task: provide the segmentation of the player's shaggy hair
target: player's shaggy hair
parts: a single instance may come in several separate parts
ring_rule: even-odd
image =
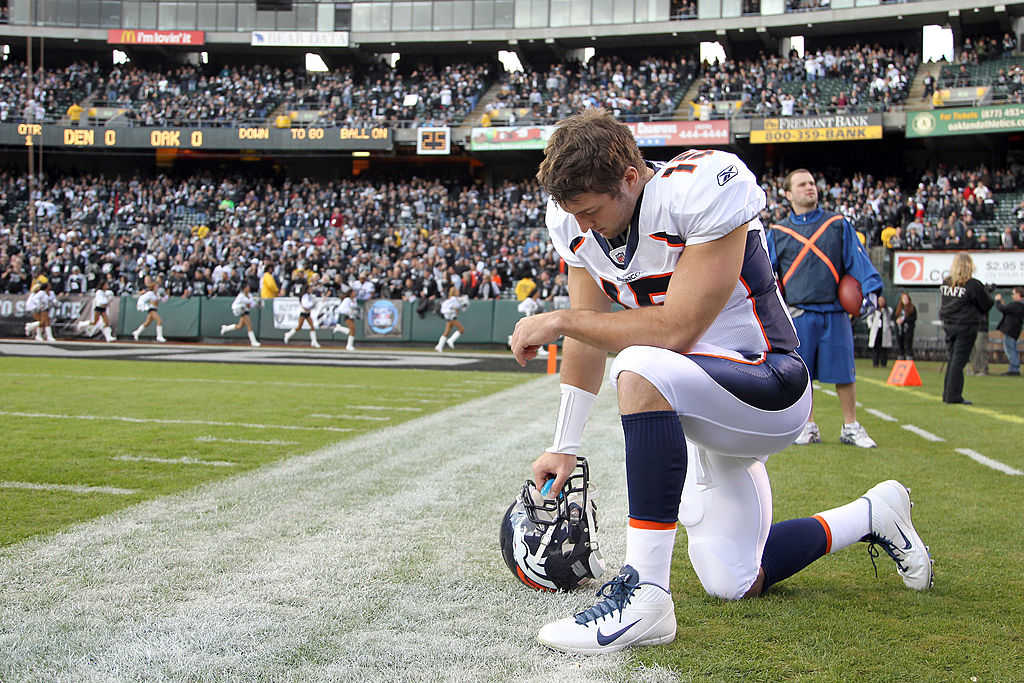
[[[633,167],[642,172],[646,166],[631,130],[603,109],[588,109],[560,122],[550,137],[544,152],[545,156],[536,176],[543,188],[559,205],[587,192],[608,194],[615,198],[619,196],[621,183],[627,168]]]

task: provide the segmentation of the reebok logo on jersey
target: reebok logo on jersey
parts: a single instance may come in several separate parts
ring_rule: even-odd
[[[717,182],[719,186],[723,186],[738,175],[738,171],[735,165],[731,165],[725,169],[724,169],[717,174]]]

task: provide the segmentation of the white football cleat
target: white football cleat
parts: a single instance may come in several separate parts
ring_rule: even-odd
[[[601,599],[592,607],[576,615],[545,625],[538,634],[538,641],[555,650],[579,654],[600,654],[617,652],[627,647],[666,644],[675,639],[677,625],[672,597],[669,591],[653,583],[641,582],[635,569],[625,564],[616,578],[604,584],[597,594]]]
[[[929,550],[913,526],[911,519],[911,502],[908,489],[896,480],[888,480],[875,485],[861,497],[869,502],[870,525],[871,533],[863,539],[870,543],[869,550],[873,562],[878,553],[871,550],[875,544],[879,546],[896,562],[897,570],[907,587],[920,591],[928,590],[933,584],[933,565]]]
[[[294,331],[289,331],[284,334],[283,340],[284,344],[288,344],[294,333]]]
[[[234,326],[234,325],[223,324],[220,328],[220,335],[223,336],[227,331],[231,330]]]
[[[793,443],[799,445],[806,445],[821,442],[819,429],[817,424],[812,421],[808,421],[804,426],[800,434]]]
[[[878,447],[876,443],[867,433],[863,426],[858,422],[854,422],[849,424],[844,424],[841,431],[840,438],[840,443],[848,445],[853,445],[862,448],[873,448]]]
[[[157,338],[156,336],[156,341],[159,343],[165,343],[168,341],[162,336],[158,336]]]

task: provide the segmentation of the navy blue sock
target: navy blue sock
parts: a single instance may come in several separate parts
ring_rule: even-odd
[[[673,411],[651,411],[621,416],[625,439],[625,445],[629,516],[633,519],[664,523],[675,523],[678,518],[679,504],[686,472],[686,444],[679,416]]]
[[[828,539],[825,529],[816,518],[800,518],[773,524],[767,539],[762,557],[762,567],[765,573],[765,582],[764,589],[791,576],[826,554],[828,546]]]

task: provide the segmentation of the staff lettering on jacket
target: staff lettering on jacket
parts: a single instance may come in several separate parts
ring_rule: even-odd
[[[959,298],[966,296],[966,288],[961,286],[955,286],[944,285],[940,286],[941,295]]]

